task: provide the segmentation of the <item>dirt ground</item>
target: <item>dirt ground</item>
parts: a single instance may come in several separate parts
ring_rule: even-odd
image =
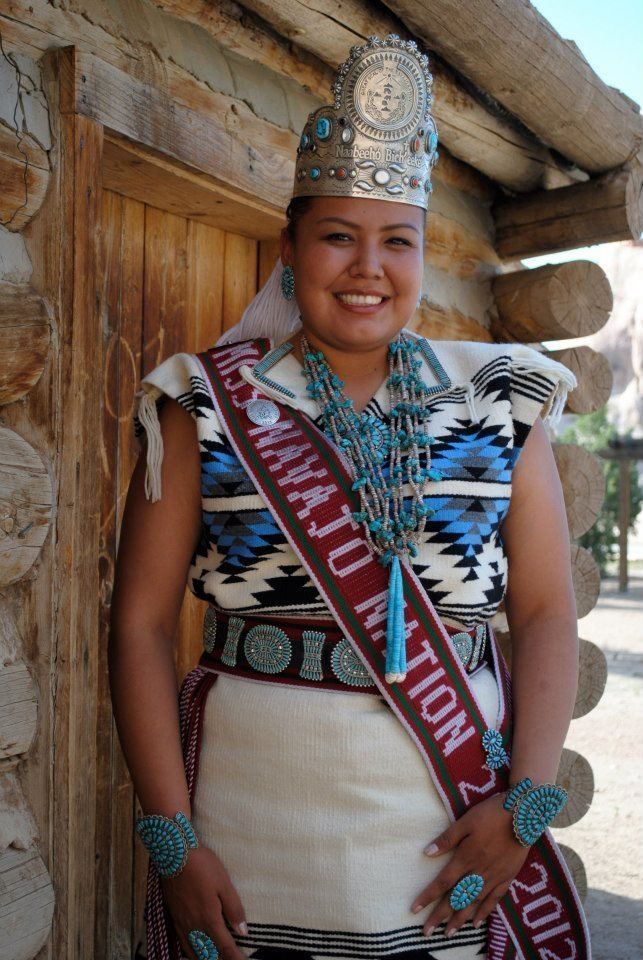
[[[618,581],[612,578],[603,580],[598,604],[579,624],[579,635],[601,646],[608,660],[608,679],[604,696],[593,711],[572,723],[566,745],[583,754],[592,764],[595,782],[594,800],[588,812],[576,825],[555,831],[556,840],[575,849],[585,864],[589,889],[585,907],[592,937],[593,960],[643,960],[643,734],[642,709],[643,699],[643,575],[631,577],[628,593],[618,593]]]

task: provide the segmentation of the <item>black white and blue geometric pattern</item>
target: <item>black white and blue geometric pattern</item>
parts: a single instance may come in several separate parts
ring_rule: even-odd
[[[429,399],[432,465],[443,475],[441,480],[430,483],[426,503],[436,512],[428,518],[413,568],[442,619],[468,629],[491,618],[504,597],[507,584],[507,560],[502,543],[502,523],[509,509],[513,471],[531,427],[540,412],[547,415],[568,371],[561,364],[524,345],[432,340],[431,345],[452,380],[452,387]],[[196,357],[181,352],[168,358],[141,381],[144,389],[157,388],[159,405],[167,395],[175,399],[195,417],[201,453],[202,524],[200,537],[191,561],[188,584],[196,596],[231,612],[328,617],[326,605],[237,458],[218,421]],[[270,379],[296,393],[292,402],[322,429],[319,411],[307,395],[300,365],[291,351],[270,367]],[[384,382],[363,411],[387,426],[389,414],[388,391]],[[431,385],[436,379],[426,359],[422,375]],[[284,398],[266,386],[265,394],[278,401]],[[143,434],[141,424],[135,416],[136,436]]]

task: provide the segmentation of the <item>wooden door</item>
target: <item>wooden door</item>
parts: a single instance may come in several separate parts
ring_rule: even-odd
[[[97,749],[98,784],[97,815],[97,851],[96,960],[119,960],[133,957],[143,937],[143,912],[147,858],[141,845],[133,839],[134,820],[139,813],[112,716],[107,667],[108,620],[118,536],[127,489],[137,455],[132,420],[135,393],[141,377],[175,351],[197,352],[213,345],[222,332],[236,322],[274,262],[276,245],[216,229],[107,190],[103,192],[102,227],[104,265],[102,279],[104,354],[104,407],[101,509],[101,633],[98,702]],[[186,590],[176,645],[177,684],[196,663],[201,650],[201,629],[205,605]]]

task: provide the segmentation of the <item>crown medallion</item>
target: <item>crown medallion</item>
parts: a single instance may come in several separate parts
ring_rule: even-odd
[[[332,89],[335,104],[323,105],[308,117],[298,148],[293,196],[351,196],[390,200],[428,207],[428,195],[432,193],[431,172],[438,158],[438,133],[430,108],[433,99],[431,89],[433,80],[426,54],[420,54],[415,41],[404,41],[391,33],[385,40],[371,36],[366,44],[352,47],[348,59],[338,67]]]

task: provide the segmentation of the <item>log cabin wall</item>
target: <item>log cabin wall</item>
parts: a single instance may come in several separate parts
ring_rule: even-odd
[[[353,44],[374,33],[414,36],[429,47],[441,144],[428,223],[424,299],[413,324],[429,337],[530,342],[579,336],[599,328],[610,314],[611,291],[599,267],[581,262],[525,271],[520,256],[635,236],[640,228],[640,166],[632,161],[642,137],[630,101],[597,80],[541,19],[539,39],[570,77],[574,70],[602,105],[600,139],[580,110],[577,126],[533,110],[528,84],[507,84],[501,49],[494,58],[462,54],[471,75],[463,78],[452,27],[467,23],[436,1],[429,19],[421,3],[395,2],[395,12],[371,0],[324,1],[316,11],[291,2],[175,0],[70,0],[63,8],[40,0],[15,0],[0,16],[0,354],[0,902],[0,956],[9,960],[118,960],[134,956],[141,942],[145,860],[131,833],[137,806],[111,718],[106,667],[106,628],[122,505],[136,453],[131,427],[133,396],[139,377],[173,351],[204,349],[232,324],[272,267],[292,183],[296,142],[308,112],[328,99],[332,72]],[[555,446],[573,540],[595,521],[602,501],[601,479],[592,458],[573,446]],[[611,372],[603,356],[583,346],[553,353],[579,376],[567,410],[578,413],[601,407],[610,394]],[[592,798],[591,768],[586,759],[566,750],[558,777],[577,800],[565,812],[565,823],[582,816]],[[605,661],[597,647],[582,641],[577,717],[596,706],[605,680]],[[202,611],[189,596],[181,616],[177,652],[178,679],[198,658]],[[595,605],[600,584],[592,556],[574,546],[574,578],[580,617]],[[504,87],[524,90],[525,101],[494,108],[493,94]],[[551,146],[539,137],[537,115],[561,132]],[[583,864],[572,850],[567,858],[582,891]],[[500,32],[490,4],[483,24],[491,39]],[[501,34],[520,37],[517,20]]]

